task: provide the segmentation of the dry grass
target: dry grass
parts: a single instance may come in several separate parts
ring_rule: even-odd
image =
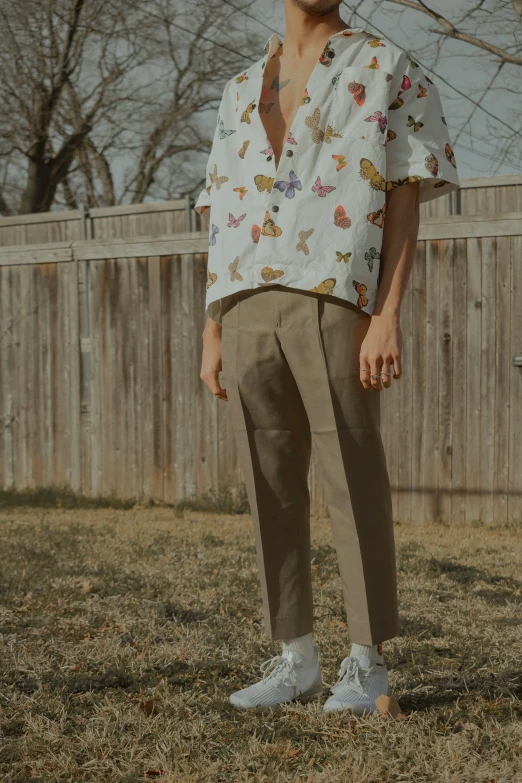
[[[2,781],[184,781],[208,783],[248,781],[318,781],[360,783],[399,781],[458,783],[522,783],[521,574],[522,531],[503,527],[396,526],[403,634],[385,645],[393,689],[409,719],[399,722],[341,714],[324,716],[319,703],[246,713],[237,711],[227,702],[228,693],[253,681],[260,663],[280,649],[265,638],[260,620],[260,598],[250,517],[204,514],[187,510],[177,518],[173,509],[87,510],[20,508],[0,511],[1,569],[0,777]],[[325,684],[331,684],[349,644],[328,520],[313,520],[316,638],[320,646]]]

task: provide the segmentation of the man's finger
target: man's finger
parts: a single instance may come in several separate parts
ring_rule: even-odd
[[[211,392],[215,396],[226,401],[228,401],[225,389],[221,387],[218,376],[220,374],[216,371],[210,371],[203,379]]]
[[[393,363],[385,361],[383,364],[381,372],[381,379],[382,383],[385,388],[389,388],[391,386],[391,382],[393,373],[391,369]]]
[[[372,388],[370,380],[370,374],[371,370],[368,362],[360,360],[360,379],[365,389],[370,389]]]
[[[399,379],[402,375],[402,363],[400,357],[396,356],[393,360],[394,376],[393,376],[395,379]]]
[[[371,366],[371,383],[373,388],[379,391],[381,391],[383,387],[382,386],[380,373],[382,368],[382,359],[372,361]]]

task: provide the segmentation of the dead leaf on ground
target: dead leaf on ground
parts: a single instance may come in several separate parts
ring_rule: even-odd
[[[146,717],[150,717],[157,713],[157,708],[155,702],[151,699],[149,700],[145,699],[140,702],[140,709]]]
[[[380,695],[375,702],[376,706],[382,717],[390,717],[397,720],[405,720],[407,716],[401,713],[399,702],[392,696]]]

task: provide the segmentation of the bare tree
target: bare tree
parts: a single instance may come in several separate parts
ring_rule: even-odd
[[[221,0],[209,0],[205,3],[188,0],[181,9],[178,0],[149,0],[146,4],[126,0],[5,0],[0,7],[0,210],[2,214],[41,212],[62,204],[72,208],[85,201],[91,206],[141,202],[148,197],[169,197],[194,189],[198,155],[209,150],[209,132],[200,116],[217,106],[225,80],[251,62],[252,37],[259,48],[259,34],[250,35],[240,15]]]
[[[453,141],[464,145],[467,140],[472,151],[478,150],[477,142],[483,142],[487,148],[482,148],[496,165],[496,171],[505,162],[514,172],[521,169],[522,138],[519,107],[520,99],[520,67],[522,63],[522,0],[457,0],[445,14],[438,10],[436,0],[384,0],[373,0],[373,6],[367,15],[371,22],[379,10],[394,19],[390,29],[400,28],[403,14],[410,20],[417,19],[422,46],[416,51],[413,36],[411,52],[435,70],[442,60],[466,57],[476,77],[476,88],[469,90],[456,78],[450,79],[451,87],[460,88],[460,93],[451,89],[447,90],[448,100],[453,100],[455,110],[452,114],[457,125],[453,130]],[[344,2],[352,12],[353,18],[358,19],[361,2]],[[485,129],[477,130],[477,115],[483,113],[486,119]],[[460,73],[462,58],[459,69],[454,72]]]
[[[129,49],[121,55],[108,58],[104,46],[114,28],[107,25],[107,14],[104,15],[105,30],[98,30],[105,4],[104,0],[46,0],[39,2],[32,0],[5,0],[0,9],[0,64],[2,72],[0,83],[0,99],[3,107],[0,119],[0,152],[6,169],[11,169],[12,177],[5,171],[2,197],[11,210],[23,213],[47,211],[54,202],[57,189],[69,172],[79,150],[115,95],[131,60],[137,53],[128,42]],[[78,121],[65,109],[70,96],[81,81],[88,109]],[[87,58],[95,51],[100,51],[100,77],[94,80],[86,65]]]
[[[494,44],[492,38],[501,36],[500,22],[503,22],[510,26],[517,23],[522,17],[522,0],[502,0],[488,5],[495,7],[486,8],[484,1],[477,0],[472,6],[464,11],[462,7],[455,6],[455,16],[460,16],[460,20],[452,21],[441,13],[420,0],[386,0],[389,2],[409,8],[424,14],[438,24],[436,28],[430,27],[428,32],[444,37],[454,39],[484,50],[493,55],[499,63],[511,63],[518,66],[522,66],[522,42],[519,38],[519,45],[515,49],[507,48]],[[460,23],[469,22],[475,17],[478,23],[480,15],[480,22],[476,27],[482,27],[483,35],[472,34],[460,27]],[[490,21],[499,26],[496,30],[496,36],[484,35],[485,29],[481,26],[484,15],[488,16]],[[518,21],[515,14],[518,14]]]

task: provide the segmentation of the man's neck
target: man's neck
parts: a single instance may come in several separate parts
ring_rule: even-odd
[[[348,29],[349,25],[341,18],[338,8],[323,17],[306,13],[294,4],[293,0],[285,0],[286,31],[284,41],[285,54],[299,57],[316,50],[321,47],[330,36],[344,29]]]

